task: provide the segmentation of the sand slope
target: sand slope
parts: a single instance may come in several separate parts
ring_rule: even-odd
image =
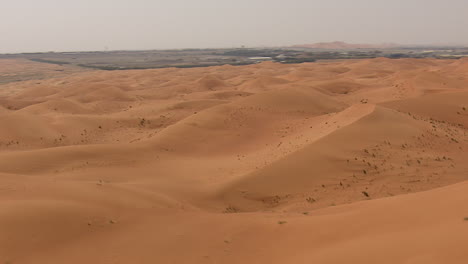
[[[228,66],[186,69],[75,72],[63,77],[7,83],[0,86],[0,263],[362,263],[467,263],[468,213],[465,209],[468,187],[468,60],[379,59],[293,64],[264,63],[240,67]],[[3,64],[16,65],[13,69],[25,69],[33,66],[23,61],[8,61]]]

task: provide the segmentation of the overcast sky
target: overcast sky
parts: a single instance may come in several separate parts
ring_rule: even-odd
[[[147,49],[187,48],[272,46],[335,41],[344,41],[354,43],[380,43],[389,42],[407,44],[468,44],[468,0],[266,0],[7,0],[0,0],[0,53],[40,51],[81,51],[90,50]]]

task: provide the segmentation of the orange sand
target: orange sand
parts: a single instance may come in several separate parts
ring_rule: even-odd
[[[286,65],[269,62],[243,67],[226,66],[206,68],[84,72],[38,81],[11,82],[0,87],[0,263],[361,263],[468,263],[468,161],[468,60],[380,59]],[[22,70],[24,61],[7,62]],[[1,72],[11,74],[11,68],[3,67]]]

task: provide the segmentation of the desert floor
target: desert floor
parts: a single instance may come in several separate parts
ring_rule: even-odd
[[[33,263],[120,263],[366,263],[395,264],[468,263],[468,60],[378,59],[292,64],[263,63],[249,66],[225,66],[204,68],[115,71],[96,71],[64,70],[62,66],[16,60],[0,60],[0,78],[10,78],[0,85],[0,264]],[[17,81],[15,76],[27,76],[26,81]]]

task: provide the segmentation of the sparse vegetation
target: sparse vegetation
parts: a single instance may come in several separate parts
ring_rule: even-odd
[[[235,213],[239,212],[239,210],[233,206],[231,205],[227,207],[226,207],[224,211],[222,212],[227,213]]]

